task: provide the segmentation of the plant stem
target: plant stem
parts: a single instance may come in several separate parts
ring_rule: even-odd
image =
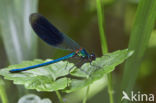
[[[83,103],[86,103],[89,92],[90,86],[89,86],[85,89],[87,89],[86,92],[84,100],[83,98]]]
[[[58,92],[60,91],[56,91],[56,94],[60,102],[60,103],[64,103],[60,93]]]
[[[2,101],[2,103],[8,103],[7,95],[6,95],[4,83],[2,79],[0,77],[0,97]]]
[[[108,83],[108,87],[109,99],[110,103],[114,103],[113,97],[113,93],[112,80],[112,74],[110,73],[108,74],[107,75]]]
[[[101,0],[96,0],[97,8],[98,23],[99,27],[100,35],[101,42],[102,50],[103,55],[108,52],[108,49],[106,39],[105,32],[104,34],[103,20],[104,16],[103,18],[103,13],[101,5]],[[108,91],[110,103],[114,103],[113,98],[113,94],[112,81],[112,77],[111,73],[109,74],[107,74],[108,84]]]
[[[102,11],[103,13],[101,5],[101,0],[96,0],[97,6],[97,10],[98,22],[100,34],[101,43],[102,47],[102,53],[104,54],[108,52],[107,44],[105,35],[104,31],[103,22],[103,16]]]

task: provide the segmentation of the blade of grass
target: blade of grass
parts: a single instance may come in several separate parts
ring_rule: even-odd
[[[103,22],[103,18],[104,18],[103,14],[104,14],[102,10],[101,4],[101,0],[96,0],[97,8],[98,23],[99,27],[100,35],[101,42],[102,50],[103,55],[108,52],[107,42],[106,39],[104,31]],[[110,103],[114,103],[113,97],[113,93],[112,80],[112,74],[110,73],[111,74],[107,74],[108,82],[108,89],[109,99]]]
[[[155,13],[156,9],[156,0],[140,0],[137,10],[136,15],[136,19],[134,24],[132,30],[129,43],[129,49],[135,51],[134,55],[127,60],[124,67],[124,73],[122,83],[122,90],[126,91],[126,93],[129,93],[132,89],[135,83],[138,73],[140,66],[141,63],[146,49],[148,44],[149,39],[154,26],[154,22],[156,17]]]
[[[102,53],[105,54],[108,52],[107,43],[104,31],[103,22],[103,16],[104,18],[103,14],[104,14],[102,10],[101,4],[101,0],[96,0],[97,6],[97,10],[98,22],[100,34],[101,43],[102,47],[101,45],[102,49]]]
[[[36,57],[37,53],[37,42],[36,35],[33,35],[34,31],[33,33],[31,26],[30,28],[29,19],[30,14],[36,12],[37,10],[38,4],[38,0],[22,0],[24,1],[19,0],[18,1],[18,2],[20,1],[20,4],[25,8],[20,10],[22,11],[20,12],[22,16],[22,23],[21,21],[22,29],[21,27],[23,35],[25,39],[25,43],[27,48],[27,51],[25,52],[30,52],[26,54],[28,55],[23,58],[25,59],[34,59]]]
[[[36,49],[37,45],[36,38],[32,33],[32,31],[29,24],[29,16],[31,12],[35,12],[37,8],[37,4],[38,0],[16,0],[0,0],[0,13],[1,11],[0,19],[2,35],[2,37],[5,47],[9,61],[11,64],[15,64],[21,62],[22,60],[31,59],[35,57],[36,55]]]
[[[17,63],[21,61],[22,60],[22,56],[19,40],[17,39],[19,39],[17,35],[17,28],[15,19],[11,16],[14,14],[13,9],[13,1],[8,2],[10,1],[8,0],[0,0],[1,3],[0,4],[1,9],[0,10],[1,14],[0,18],[1,28],[2,33],[0,34],[2,34],[2,38],[4,43],[8,58],[10,63]]]
[[[0,96],[2,103],[8,103],[7,94],[6,94],[4,81],[0,78]]]
[[[32,59],[36,56],[37,45],[37,41],[36,37],[32,34],[32,31],[29,24],[29,17],[30,13],[35,12],[36,13],[38,0],[0,0],[0,14],[1,12],[0,19],[0,24],[2,33],[1,33],[8,59],[10,64],[15,64],[19,63],[23,60]],[[26,90],[24,90],[22,86],[18,86],[19,95],[25,94]]]

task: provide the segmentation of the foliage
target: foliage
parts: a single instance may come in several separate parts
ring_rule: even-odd
[[[136,79],[137,78],[141,63],[143,59],[144,54],[147,48],[152,31],[153,30],[156,16],[155,14],[156,8],[156,0],[140,0],[137,10],[136,14],[136,18],[133,26],[130,38],[129,47],[130,50],[134,50],[135,52],[133,56],[129,59],[126,61],[125,65],[123,78],[122,85],[122,89],[126,91],[126,92],[130,92],[132,89],[135,83]],[[133,73],[133,76],[130,74]]]
[[[70,73],[71,75],[71,77],[67,77],[69,70],[73,65],[72,63],[68,63],[68,65],[66,69],[65,67],[67,63],[66,61],[61,61],[57,63],[44,67],[42,67],[35,69],[18,73],[10,73],[9,70],[17,68],[21,68],[23,67],[32,65],[45,62],[50,60],[42,61],[43,60],[25,61],[20,64],[14,65],[12,65],[7,68],[5,68],[0,71],[0,75],[4,76],[6,78],[4,79],[13,80],[15,84],[22,84],[28,89],[35,89],[38,91],[53,91],[62,90],[65,92],[72,92],[79,89],[84,87],[103,77],[103,75],[111,72],[116,68],[114,67],[120,64],[126,59],[130,56],[131,56],[133,52],[132,51],[128,51],[128,49],[124,49],[126,50],[119,50],[115,52],[111,53],[109,53],[99,58],[92,62],[92,65],[89,64],[91,63],[86,63],[83,65],[82,65],[81,69],[76,68]]]

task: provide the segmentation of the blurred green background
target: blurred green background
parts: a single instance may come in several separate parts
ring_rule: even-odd
[[[38,0],[0,0],[0,68],[4,68],[11,64],[15,64],[19,63],[23,60],[32,60],[36,58],[44,59],[51,58],[53,59],[64,56],[64,55],[70,53],[67,51],[62,51],[52,47],[48,45],[42,41],[33,33],[31,29],[28,21],[30,13],[34,12],[38,12],[45,16],[53,24],[61,31],[65,33],[80,44],[80,45],[88,50],[88,52],[94,52],[97,57],[102,56],[100,39],[98,26],[98,22],[96,8],[96,0]],[[138,6],[139,0],[103,0],[102,5],[104,13],[104,25],[105,31],[108,47],[109,52],[111,52],[120,49],[128,48],[129,40],[133,24],[135,19],[137,6]],[[143,93],[151,93],[156,94],[156,62],[156,28],[154,28],[150,37],[148,45],[143,57],[135,85],[133,90],[140,91]],[[17,87],[11,82],[5,80],[5,88],[7,92],[8,100],[12,103],[16,103],[20,97],[24,95],[29,93],[33,93],[39,95],[44,98],[50,98],[54,103],[58,103],[55,93],[40,93],[33,91],[24,90],[22,86]],[[118,98],[118,90],[120,89],[121,79],[123,75],[123,70],[124,64],[119,65],[113,73],[113,83],[115,103]],[[108,103],[108,97],[107,90],[106,86],[102,86],[102,89],[96,93],[96,88],[94,88],[94,92],[90,98],[89,97],[88,103]],[[82,98],[78,99],[78,93],[66,97],[74,100],[75,101],[70,103],[80,103]],[[67,94],[62,93],[63,97]],[[130,72],[132,75],[134,74]]]

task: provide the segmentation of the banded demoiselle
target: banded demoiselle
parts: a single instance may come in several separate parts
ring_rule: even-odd
[[[27,67],[15,69],[10,70],[11,73],[14,73],[28,70],[44,66],[58,62],[64,60],[68,60],[66,59],[72,58],[76,56],[80,57],[81,59],[87,61],[91,63],[92,61],[96,59],[95,54],[91,53],[92,54],[87,53],[87,51],[83,48],[80,47],[78,43],[77,43],[66,35],[61,32],[53,25],[44,17],[41,15],[37,13],[32,13],[34,14],[31,14],[29,19],[32,27],[36,34],[44,41],[50,45],[54,46],[54,47],[68,50],[73,51],[73,52],[63,57],[53,60],[40,64],[35,65]]]

